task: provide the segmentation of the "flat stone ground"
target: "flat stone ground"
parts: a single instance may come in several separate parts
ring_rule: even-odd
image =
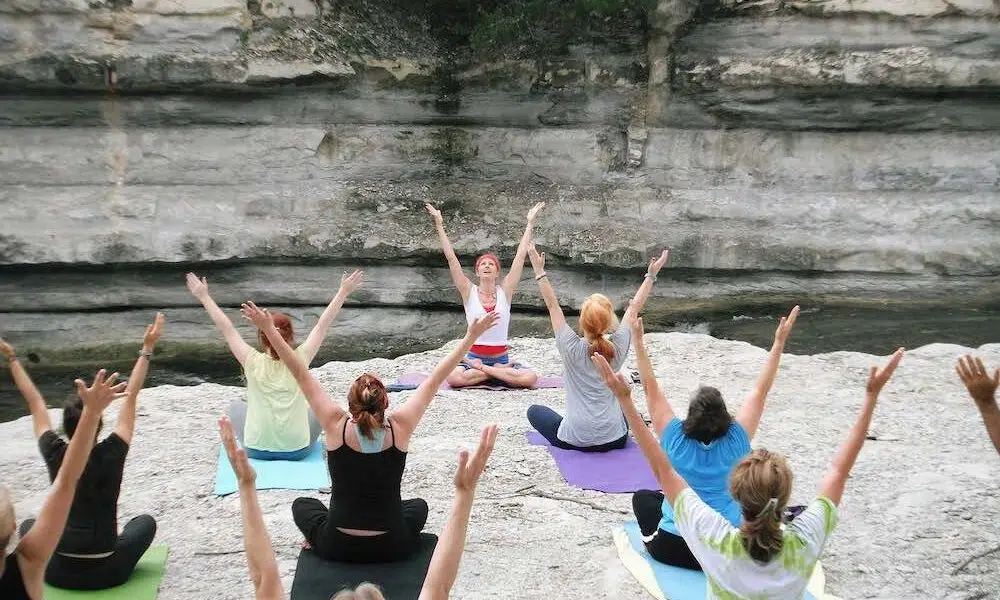
[[[872,425],[872,436],[859,457],[841,507],[841,523],[823,554],[829,592],[846,599],[1000,599],[1000,552],[982,557],[959,569],[968,558],[1000,545],[1000,458],[990,444],[979,416],[952,368],[957,357],[967,351],[959,346],[936,344],[911,351],[885,390]],[[449,508],[457,451],[475,445],[481,426],[492,421],[502,426],[495,452],[478,490],[461,571],[452,596],[457,599],[643,598],[647,596],[618,561],[611,537],[612,528],[630,518],[630,497],[578,490],[565,484],[546,450],[525,443],[526,409],[533,402],[564,408],[563,390],[525,392],[441,392],[414,438],[403,488],[405,495],[426,497],[431,507],[427,530],[440,533]],[[244,599],[252,596],[242,549],[238,496],[216,498],[212,493],[218,446],[215,419],[242,391],[238,388],[207,384],[196,387],[160,387],[143,391],[135,441],[126,469],[119,514],[122,521],[146,511],[159,520],[158,542],[172,547],[160,596],[162,600]],[[785,356],[755,443],[788,454],[796,474],[793,502],[809,502],[834,451],[854,421],[862,400],[867,367],[885,359],[856,353],[840,352],[810,356]],[[735,412],[759,371],[766,351],[741,342],[722,341],[703,335],[671,333],[646,336],[659,378],[674,408],[683,416],[689,395],[701,383],[719,386]],[[0,459],[0,481],[14,490],[19,520],[36,514],[49,484],[26,418],[0,425],[4,450]],[[263,491],[259,494],[286,588],[290,590],[300,538],[291,518],[290,504],[300,491]],[[344,398],[351,379],[368,370],[390,379],[406,371],[429,369],[445,350],[386,360],[328,364],[313,371],[335,398]],[[552,339],[514,340],[514,355],[547,374],[562,371]],[[1000,343],[978,349],[991,366],[1000,366]],[[595,506],[531,495],[535,490],[589,502]],[[105,430],[113,426],[113,406]],[[392,395],[396,404],[406,393]],[[642,407],[640,386],[635,397]]]

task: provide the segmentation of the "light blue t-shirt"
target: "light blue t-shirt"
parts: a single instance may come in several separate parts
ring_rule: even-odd
[[[684,434],[682,421],[675,417],[664,430],[660,438],[660,442],[673,467],[704,503],[724,517],[734,526],[740,526],[742,514],[741,505],[731,497],[729,486],[729,476],[736,464],[751,451],[750,438],[740,424],[734,420],[726,434],[708,444],[689,438]],[[675,526],[673,508],[666,498],[662,506],[663,515],[658,528],[674,534],[681,535]]]

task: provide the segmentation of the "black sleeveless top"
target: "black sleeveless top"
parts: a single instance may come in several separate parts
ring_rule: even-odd
[[[407,453],[397,448],[391,422],[389,426],[392,442],[391,446],[377,453],[363,453],[350,448],[346,441],[346,430],[349,419],[345,419],[343,446],[328,452],[328,465],[332,488],[329,521],[334,527],[376,531],[392,531],[407,527],[402,514],[401,481],[405,466]]]
[[[3,574],[0,577],[0,599],[7,600],[31,600],[25,586],[17,558],[16,550],[5,558],[5,566]]]

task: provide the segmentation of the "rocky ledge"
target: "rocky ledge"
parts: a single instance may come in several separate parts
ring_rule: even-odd
[[[992,598],[1000,587],[1000,557],[994,554],[966,563],[969,558],[999,545],[1000,459],[991,447],[977,412],[955,376],[952,364],[967,348],[936,344],[910,351],[884,392],[866,445],[852,474],[841,509],[841,521],[824,554],[828,591],[844,599],[924,600],[928,598]],[[441,392],[415,436],[403,488],[405,494],[426,497],[431,507],[428,529],[439,533],[448,510],[456,451],[474,444],[480,427],[492,421],[502,426],[495,454],[478,490],[462,567],[453,595],[455,599],[639,598],[646,595],[619,563],[610,537],[613,527],[630,518],[630,497],[583,491],[565,485],[546,450],[525,444],[526,407],[535,402],[565,408],[560,389],[525,392]],[[242,549],[238,498],[216,498],[211,491],[218,449],[214,420],[242,390],[205,383],[199,387],[159,387],[143,391],[135,441],[126,469],[119,514],[123,520],[147,511],[159,520],[158,541],[172,546],[160,600],[244,599],[251,595]],[[796,473],[792,502],[808,501],[861,404],[867,368],[885,359],[857,353],[838,352],[811,356],[785,355],[755,443],[787,454]],[[650,334],[648,342],[661,383],[673,407],[683,416],[688,396],[698,384],[715,384],[736,410],[760,368],[766,352],[747,344],[688,334]],[[0,425],[5,450],[0,462],[3,483],[13,488],[19,519],[36,514],[49,484],[26,418]],[[374,371],[387,380],[409,370],[427,370],[445,349],[391,360],[377,359],[359,363],[330,363],[313,371],[333,397],[341,400],[350,381],[362,372]],[[260,497],[286,588],[290,588],[300,539],[288,508],[298,492],[265,490]],[[514,352],[547,374],[561,371],[552,339],[518,339]],[[1000,364],[1000,344],[990,344],[977,350],[992,365]]]

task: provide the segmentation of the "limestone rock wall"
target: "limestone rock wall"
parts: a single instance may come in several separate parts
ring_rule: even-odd
[[[97,346],[89,333],[111,318],[138,324],[159,306],[177,310],[185,341],[209,354],[222,350],[181,285],[184,270],[208,271],[226,305],[251,297],[289,308],[305,324],[334,291],[342,269],[364,265],[371,281],[354,301],[358,310],[378,309],[391,317],[369,319],[371,352],[438,343],[463,326],[458,309],[424,202],[442,205],[455,247],[466,260],[487,247],[511,259],[528,208],[539,199],[548,203],[535,232],[568,308],[594,290],[625,303],[648,257],[664,245],[672,248],[670,283],[659,286],[650,308],[663,316],[753,302],[953,302],[994,307],[1000,280],[1000,26],[996,2],[662,1],[650,18],[650,32],[610,47],[574,46],[558,56],[458,63],[428,31],[388,12],[312,15],[303,4],[246,5],[239,0],[9,0],[0,4],[0,294],[0,324],[16,342],[36,345],[54,360],[70,360]],[[541,301],[529,280],[517,301],[523,310],[541,310]],[[131,347],[132,339],[113,332],[101,337],[100,348]],[[544,319],[525,317],[524,334],[544,331]],[[423,315],[432,333],[413,334]]]

